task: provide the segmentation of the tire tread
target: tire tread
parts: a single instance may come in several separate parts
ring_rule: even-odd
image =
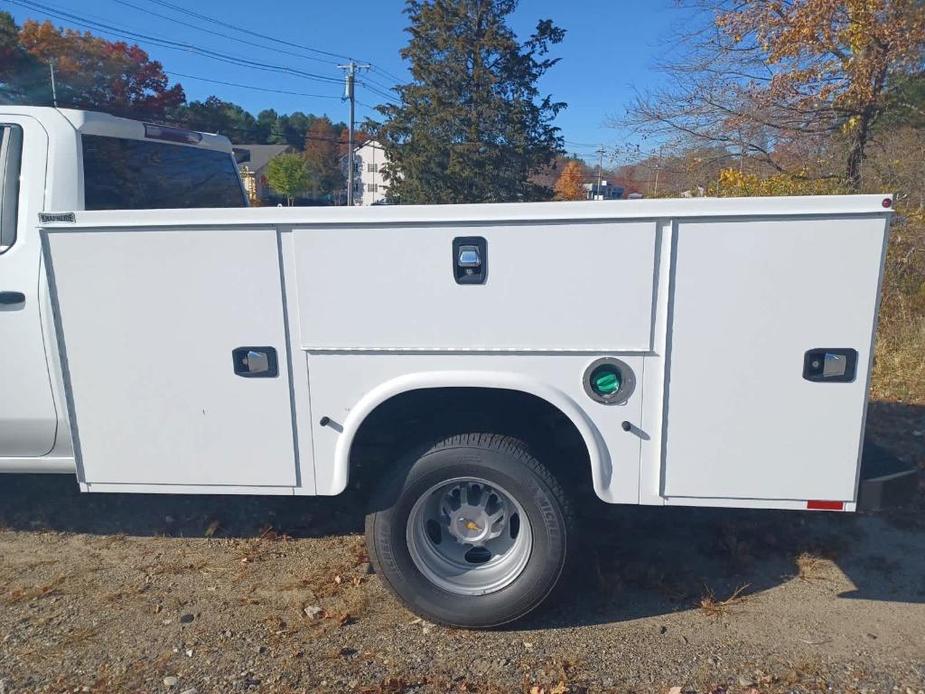
[[[505,453],[527,468],[545,484],[558,503],[565,525],[567,543],[570,536],[574,538],[575,512],[569,496],[555,475],[532,454],[527,443],[513,436],[491,433],[470,432],[448,436],[425,443],[411,451],[403,460],[403,466],[407,469],[423,456],[436,451],[458,448],[483,448]],[[370,562],[378,575],[385,576],[375,542],[367,541]],[[381,580],[382,585],[410,612],[417,611],[387,580]],[[377,513],[367,513],[365,520],[365,533],[367,538],[375,537]],[[559,574],[560,579],[567,572],[574,559],[567,544],[564,561]],[[527,611],[486,627],[490,628],[516,621],[532,611],[539,603]],[[448,626],[460,626],[429,617],[430,621]],[[374,496],[384,493],[383,485],[374,492]]]

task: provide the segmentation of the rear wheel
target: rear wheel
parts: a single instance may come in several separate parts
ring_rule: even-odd
[[[479,628],[497,626],[520,618],[539,605],[552,590],[566,566],[568,533],[571,517],[564,492],[549,471],[515,438],[490,434],[456,435],[406,457],[400,471],[385,481],[374,496],[365,524],[371,562],[386,584],[409,609],[430,620],[450,625]]]

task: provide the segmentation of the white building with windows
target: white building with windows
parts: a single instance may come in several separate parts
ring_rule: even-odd
[[[385,200],[389,185],[383,174],[383,168],[387,161],[384,151],[377,141],[370,140],[357,147],[355,151],[354,201],[356,205],[371,205]]]

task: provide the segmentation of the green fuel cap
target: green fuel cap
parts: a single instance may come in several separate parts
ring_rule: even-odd
[[[609,395],[618,391],[620,387],[621,381],[619,373],[602,368],[601,373],[596,373],[593,379],[593,386],[595,391],[602,395]]]
[[[604,364],[595,369],[591,377],[591,386],[595,393],[604,397],[610,396],[619,391],[622,381],[622,377],[618,367],[611,364]]]
[[[604,405],[617,405],[625,403],[635,389],[635,377],[633,371],[625,362],[613,357],[603,357],[594,361],[586,367],[582,376],[582,383],[585,393],[592,399]]]

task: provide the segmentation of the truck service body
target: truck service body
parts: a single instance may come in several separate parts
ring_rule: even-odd
[[[880,466],[875,479],[861,479],[864,424],[891,199],[890,195],[350,208],[247,208],[227,139],[84,112],[32,107],[0,107],[3,235],[0,247],[0,471],[73,472],[85,492],[204,493],[334,495],[361,481],[372,496],[366,530],[374,565],[408,607],[441,622],[484,627],[516,619],[543,601],[566,565],[570,502],[586,486],[607,503],[854,511],[909,486],[909,470]]]

